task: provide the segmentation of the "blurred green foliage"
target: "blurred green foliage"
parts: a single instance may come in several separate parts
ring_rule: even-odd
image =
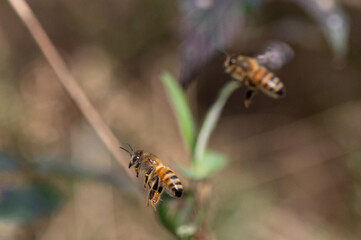
[[[18,223],[27,223],[36,220],[37,218],[49,216],[55,211],[58,210],[65,197],[63,194],[55,185],[42,182],[43,183],[35,183],[30,185],[14,186],[15,187],[8,186],[1,188],[0,193],[0,218],[9,221],[14,221]]]
[[[182,205],[177,205],[174,199],[167,195],[164,195],[161,202],[159,203],[157,212],[156,213],[158,217],[164,226],[174,235],[180,239],[190,239],[190,237],[194,235],[201,222],[199,217],[202,216],[198,212],[197,215],[198,217],[194,217],[194,213],[195,197],[193,193],[188,192],[183,196],[184,200]]]

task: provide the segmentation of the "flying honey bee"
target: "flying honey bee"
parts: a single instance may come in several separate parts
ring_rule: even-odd
[[[243,55],[229,56],[228,55],[224,63],[225,72],[231,76],[235,80],[237,80],[244,84],[248,88],[246,94],[244,104],[248,108],[254,95],[260,90],[267,95],[276,99],[285,95],[285,89],[284,85],[276,75],[265,67],[267,65],[272,69],[280,68],[285,63],[293,57],[293,50],[286,44],[279,42],[273,42],[269,44],[267,51],[264,54],[260,55],[255,58],[249,57]]]
[[[159,159],[153,154],[139,150],[134,151],[130,145],[129,146],[131,151],[128,150],[122,147],[119,147],[123,150],[129,153],[130,157],[129,168],[131,168],[134,164],[135,168],[136,176],[145,174],[144,181],[144,188],[149,187],[149,192],[147,200],[147,205],[148,207],[150,202],[155,211],[156,210],[156,206],[160,199],[160,197],[164,189],[170,196],[176,198],[180,198],[183,194],[183,186],[180,180],[171,169],[163,165]]]

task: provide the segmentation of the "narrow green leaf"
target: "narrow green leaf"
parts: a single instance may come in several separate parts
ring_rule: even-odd
[[[189,149],[193,149],[195,138],[195,125],[193,117],[187,100],[184,92],[181,87],[169,73],[164,72],[161,77],[163,83],[166,89],[168,95],[171,101],[174,112],[176,116],[177,121],[184,143]]]
[[[196,162],[202,160],[204,156],[204,153],[206,149],[209,138],[215,127],[217,123],[220,116],[222,110],[227,100],[234,91],[242,85],[238,82],[232,81],[222,88],[218,97],[216,101],[206,115],[197,140],[194,153],[194,158]]]

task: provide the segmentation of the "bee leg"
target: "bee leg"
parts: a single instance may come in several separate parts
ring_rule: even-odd
[[[128,168],[130,168],[135,164],[141,161],[138,161],[140,160],[136,158],[136,157],[132,157],[134,158],[130,158],[132,159],[130,160]]]
[[[147,202],[147,206],[149,206],[149,202],[153,199],[155,192],[155,191],[151,189],[149,192]]]
[[[139,177],[139,171],[140,169],[139,168],[141,163],[140,162],[140,161],[136,164],[135,169],[136,173],[136,177]]]
[[[159,187],[155,193],[153,199],[151,199],[151,204],[154,210],[156,211],[156,206],[160,199],[163,189],[162,185],[161,187],[160,185]]]
[[[149,206],[149,202],[153,203],[152,202],[152,198],[153,200],[154,196],[158,194],[157,191],[158,190],[159,178],[157,175],[156,177],[154,177],[151,181],[153,184],[150,191],[149,192],[148,198],[147,201],[147,206]],[[152,205],[154,208],[153,204]]]
[[[156,176],[152,178],[148,178],[151,180],[148,181],[148,185],[151,190],[152,187],[154,182],[157,180],[158,176]]]
[[[150,169],[149,167],[149,169],[145,175],[144,187],[146,190],[146,185],[148,182],[149,176],[150,174],[152,178],[152,173],[154,169],[152,166]]]
[[[155,192],[158,188],[159,184],[159,176],[157,176],[153,179],[155,179],[155,181],[152,187],[152,188]]]
[[[163,188],[161,185],[158,189],[158,193],[160,196],[161,192],[162,194]]]
[[[246,108],[248,108],[252,100],[252,99],[257,92],[258,91],[254,88],[249,88],[246,93],[245,99],[244,102]]]

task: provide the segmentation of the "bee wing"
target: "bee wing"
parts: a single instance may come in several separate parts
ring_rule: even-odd
[[[261,49],[261,54],[259,54],[254,58],[257,60],[259,64],[264,66],[268,68],[270,70],[277,70],[281,68],[294,57],[294,52],[292,48],[287,44],[283,42],[277,41],[271,41],[267,43]]]

